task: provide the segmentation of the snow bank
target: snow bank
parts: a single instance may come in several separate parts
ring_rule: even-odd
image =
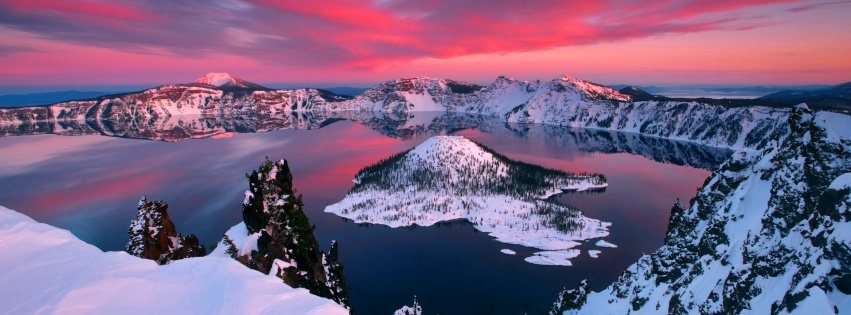
[[[312,295],[305,289],[294,289],[282,283],[280,279],[251,270],[229,257],[203,257],[178,260],[164,266],[158,266],[154,261],[137,258],[123,252],[104,252],[78,239],[68,231],[39,223],[20,213],[0,206],[0,249],[4,254],[0,261],[0,303],[4,312],[21,314],[44,313],[101,314],[163,313],[170,314],[268,314],[349,314],[346,310],[332,301]]]
[[[846,173],[842,175],[841,175],[832,181],[830,185],[829,184],[829,189],[835,189],[837,190],[851,187],[851,173]]]
[[[551,265],[572,266],[570,259],[580,256],[580,251],[576,249],[568,249],[569,250],[535,252],[533,256],[528,257],[524,260],[530,263],[541,265]]]
[[[617,248],[617,245],[611,243],[604,240],[600,240],[596,242],[596,246],[601,247],[613,248]]]

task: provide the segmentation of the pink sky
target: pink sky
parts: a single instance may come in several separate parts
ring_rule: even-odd
[[[247,80],[264,84],[346,85],[366,86],[404,76],[442,77],[485,84],[500,75],[532,80],[547,80],[565,74],[605,84],[669,85],[676,84],[838,84],[851,79],[851,1],[783,1],[761,0],[722,1],[626,0],[590,1],[486,1],[347,0],[330,3],[319,1],[227,0],[190,3],[183,1],[0,0],[0,86],[54,86],[151,85],[188,82],[207,72],[227,72]]]

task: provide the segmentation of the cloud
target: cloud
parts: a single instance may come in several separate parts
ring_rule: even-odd
[[[14,53],[27,52],[34,52],[39,50],[37,50],[29,47],[15,46],[9,46],[1,44],[0,45],[0,56],[1,56]]]
[[[808,3],[797,6],[787,9],[790,12],[796,12],[794,13],[808,11],[822,8],[827,7],[831,7],[846,6],[851,4],[851,1],[833,1],[835,2],[813,3]]]
[[[32,33],[52,40],[138,53],[155,54],[165,53],[185,57],[219,55],[247,56],[262,63],[281,64],[296,68],[310,67],[373,69],[389,64],[402,63],[424,58],[448,58],[478,54],[499,54],[546,50],[560,47],[616,41],[667,34],[677,34],[717,30],[747,29],[761,25],[757,17],[740,14],[742,10],[783,1],[779,0],[703,1],[658,0],[654,1],[490,1],[486,0],[425,2],[412,0],[381,1],[349,0],[331,2],[315,1],[230,0],[224,1],[119,1],[107,3],[81,0],[65,1],[33,0],[0,0],[0,25]]]

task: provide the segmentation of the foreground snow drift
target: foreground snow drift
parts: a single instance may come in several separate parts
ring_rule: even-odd
[[[104,252],[78,239],[68,231],[39,223],[20,213],[0,207],[0,270],[0,302],[3,312],[21,314],[44,313],[115,314],[143,313],[148,314],[217,314],[348,314],[347,310],[332,301],[312,295],[305,289],[294,289],[284,284],[277,277],[264,275],[249,269],[229,257],[205,257],[182,259],[160,267],[153,261],[135,257],[123,252]]]

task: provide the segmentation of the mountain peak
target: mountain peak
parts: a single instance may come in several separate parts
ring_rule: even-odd
[[[562,75],[561,77],[557,78],[552,81],[558,86],[573,86],[575,90],[583,93],[587,96],[594,99],[603,99],[621,101],[630,101],[631,99],[629,95],[624,94],[619,91],[607,86],[583,80],[567,75]]]
[[[215,86],[219,86],[224,85],[228,83],[235,83],[236,81],[234,77],[227,73],[222,72],[218,73],[214,72],[211,72],[197,79],[195,82],[198,83],[206,84]]]
[[[221,73],[211,72],[197,79],[194,83],[204,84],[214,86],[220,89],[235,90],[268,90],[268,88],[259,85],[230,75],[230,74],[222,72]]]

